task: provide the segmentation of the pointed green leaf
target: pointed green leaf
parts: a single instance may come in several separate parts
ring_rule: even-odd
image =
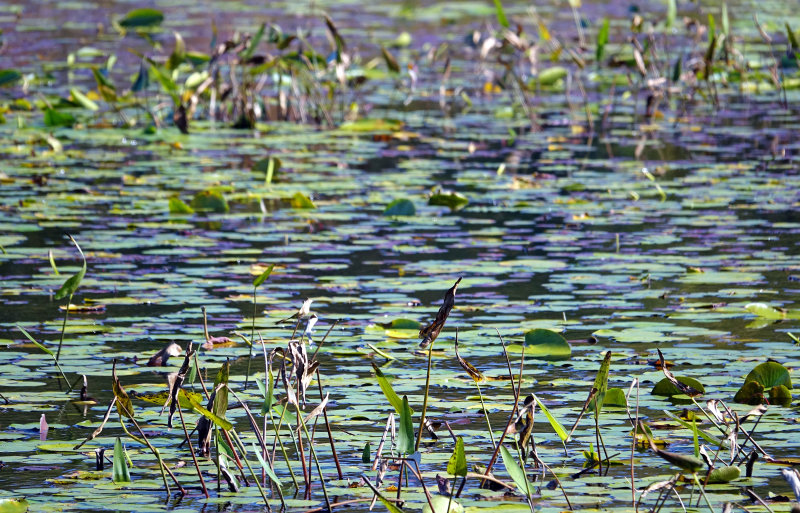
[[[122,443],[120,437],[117,437],[115,442],[114,451],[112,479],[115,483],[127,483],[131,482],[129,471],[126,460]]]
[[[505,28],[509,28],[510,24],[505,14],[501,0],[494,0],[495,7],[497,20],[500,25]]]
[[[415,439],[412,418],[412,413],[408,403],[407,396],[403,395],[402,404],[400,414],[400,424],[398,434],[397,448],[399,453],[409,455],[415,452]]]
[[[378,383],[385,396],[389,402],[395,409],[396,413],[401,414],[403,406],[402,401],[393,389],[389,381],[380,369],[373,363],[372,364]]]
[[[233,428],[233,425],[225,419],[215,414],[204,407],[198,402],[197,398],[186,393],[184,389],[180,389],[179,393],[189,402],[194,410],[199,413],[218,426],[218,427],[227,431]]]
[[[193,214],[194,210],[192,208],[179,198],[175,197],[171,197],[169,200],[169,212],[172,214]]]
[[[256,288],[262,284],[271,274],[276,264],[272,264],[264,270],[253,282],[254,287]]]
[[[40,349],[44,352],[51,356],[55,357],[55,353],[34,339],[25,329],[18,325],[17,324],[17,328],[33,343]]]
[[[452,475],[457,476],[466,476],[468,471],[465,453],[463,438],[458,435],[454,451],[449,460],[447,467],[447,472]]]
[[[282,484],[275,473],[271,466],[266,462],[260,450],[253,441],[252,447],[253,451],[256,455],[261,465],[265,472],[276,485],[280,487]]]
[[[523,495],[528,496],[530,491],[534,489],[533,485],[528,481],[523,470],[522,470],[508,450],[504,445],[500,445],[501,453],[504,465],[511,478],[519,490]]]
[[[67,279],[60,289],[55,294],[54,299],[59,300],[73,295],[77,289],[87,270],[87,264],[86,259],[80,247],[75,239],[69,236],[70,240],[74,243],[83,260],[83,264],[81,269],[79,272]]]
[[[604,53],[605,47],[609,40],[609,20],[606,16],[598,32],[597,38],[596,59],[598,63],[602,60]]]
[[[74,87],[70,89],[70,94],[74,102],[80,104],[84,108],[91,111],[95,111],[99,109],[99,106],[95,102],[90,99],[79,90]]]
[[[569,438],[569,434],[568,433],[563,426],[552,414],[544,404],[534,394],[534,398],[538,406],[546,416],[551,426],[554,430],[561,440],[563,444],[567,442]]]
[[[364,447],[362,451],[362,463],[366,464],[371,463],[371,459],[370,444],[371,443],[367,442]]]
[[[293,196],[290,201],[292,208],[301,209],[315,209],[316,207],[310,198],[304,194],[298,191]]]
[[[603,404],[608,387],[608,381],[612,351],[607,351],[596,376],[594,384],[594,387],[597,391],[594,400],[594,405],[593,410],[596,416],[597,416],[602,409]]]

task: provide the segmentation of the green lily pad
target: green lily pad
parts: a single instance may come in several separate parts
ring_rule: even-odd
[[[792,385],[789,372],[784,366],[776,362],[768,361],[758,365],[745,377],[745,383],[753,381],[757,381],[765,388],[769,388],[782,385],[788,389],[792,389]]]
[[[208,189],[197,193],[196,193],[191,202],[191,207],[195,210],[201,212],[225,213],[229,212],[229,207],[227,201],[221,192],[212,189]]]
[[[440,193],[442,192],[431,195],[428,201],[428,204],[434,206],[446,206],[452,211],[456,211],[465,207],[469,202],[468,198],[456,192]]]
[[[682,393],[677,387],[666,378],[664,378],[655,385],[651,391],[651,394],[659,396],[670,397],[676,396]],[[682,376],[676,376],[676,378],[679,382],[689,386],[705,394],[704,386],[694,378]]]
[[[383,212],[383,216],[412,216],[416,214],[416,210],[413,202],[407,199],[401,198],[393,201],[387,206]]]
[[[569,359],[571,355],[571,347],[564,337],[553,331],[545,329],[534,329],[525,333],[524,345],[526,346],[526,355],[535,358],[552,361]]]

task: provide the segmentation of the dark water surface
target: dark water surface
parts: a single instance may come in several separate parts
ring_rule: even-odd
[[[476,389],[453,355],[453,338],[458,327],[460,353],[490,379],[481,386],[496,438],[511,414],[513,395],[498,333],[511,345],[511,364],[518,366],[524,332],[538,327],[556,330],[573,342],[571,359],[557,362],[525,358],[523,394],[535,393],[564,425],[571,428],[592,386],[604,350],[613,352],[609,386],[628,390],[635,377],[640,380],[639,413],[673,452],[692,453],[692,432],[667,419],[664,410],[678,414],[687,405],[649,394],[663,375],[650,362],[660,347],[677,375],[693,377],[705,384],[704,400],[722,399],[742,415],[752,408],[732,399],[753,366],[772,358],[792,371],[800,362],[789,333],[797,332],[800,255],[797,91],[777,92],[768,80],[728,85],[719,77],[717,108],[702,84],[689,101],[686,89],[667,91],[652,119],[645,116],[648,91],[628,68],[577,68],[568,60],[569,80],[531,95],[532,117],[526,116],[512,90],[489,92],[503,70],[463,43],[467,34],[496,24],[493,4],[480,2],[267,2],[149,2],[166,13],[165,30],[153,36],[169,51],[173,29],[181,32],[189,48],[208,52],[212,18],[221,38],[255,29],[263,21],[310,30],[320,48],[329,48],[319,13],[330,13],[361,65],[380,54],[379,43],[409,31],[411,45],[393,50],[403,68],[416,64],[419,79],[380,77],[345,95],[364,115],[400,121],[392,130],[365,131],[268,121],[254,131],[229,129],[225,123],[198,119],[187,136],[170,125],[150,135],[139,126],[123,128],[113,111],[104,107],[72,128],[44,127],[40,111],[7,110],[0,133],[0,386],[0,497],[27,497],[33,510],[73,509],[159,511],[258,510],[262,501],[254,486],[204,499],[180,429],[168,430],[159,406],[134,400],[138,420],[170,465],[191,493],[165,499],[154,458],[134,441],[126,441],[134,482],[122,488],[94,468],[94,447],[112,448],[122,431],[115,413],[101,436],[78,451],[69,450],[98,426],[111,399],[111,361],[128,391],[161,392],[182,358],[159,370],[144,366],[150,356],[170,342],[203,341],[201,306],[206,306],[211,336],[230,336],[235,342],[199,353],[208,380],[230,359],[232,387],[258,412],[262,399],[252,382],[244,389],[248,348],[232,331],[251,334],[253,280],[269,263],[277,267],[258,291],[256,326],[269,348],[285,346],[293,329],[274,325],[311,297],[319,320],[314,332],[315,343],[338,321],[317,355],[344,479],[339,480],[321,420],[314,441],[331,494],[341,500],[372,497],[358,479],[370,469],[360,458],[366,441],[375,451],[391,408],[378,386],[371,363],[379,365],[416,412],[421,411],[427,356],[417,350],[416,332],[388,331],[380,325],[402,317],[426,323],[433,319],[445,291],[461,276],[455,307],[435,347],[428,414],[465,438],[469,465],[487,463],[492,450]],[[128,2],[10,2],[0,16],[6,67],[50,78],[34,82],[31,93],[65,96],[70,87],[94,88],[87,66],[67,69],[66,55],[87,45],[120,56],[111,76],[129,85],[139,62],[126,48],[150,49],[137,35],[118,36],[108,20],[141,5]],[[537,412],[534,434],[540,456],[560,477],[574,507],[630,510],[630,466],[612,467],[609,477],[580,472],[595,435],[591,419],[583,419],[565,452],[543,414]],[[800,27],[792,2],[731,3],[728,7],[736,43],[754,69],[765,70],[786,47],[784,21]],[[51,358],[26,341],[16,324],[55,351],[64,317],[52,295],[81,264],[65,233],[74,236],[86,254],[89,269],[72,303],[105,306],[100,312],[70,314],[60,362],[70,379],[85,374],[97,406],[74,405],[58,384]],[[770,406],[754,437],[774,459],[799,456],[798,406]],[[751,478],[707,488],[716,510],[729,501],[759,512],[742,489],[749,485],[761,497],[792,494],[776,466],[758,462]],[[591,56],[600,17],[612,18],[608,56],[625,50],[633,4],[585,2],[580,11]],[[611,406],[600,419],[608,452],[629,465],[631,441],[626,409]],[[185,200],[210,186],[222,189],[231,207],[227,214],[170,215],[169,197]],[[468,510],[530,511],[520,496],[482,490],[470,479],[460,501]],[[443,427],[438,441],[423,441],[422,468],[429,489],[445,471],[454,443]],[[567,48],[577,44],[574,18],[566,3],[548,2],[535,10]],[[644,450],[635,452],[637,487],[671,477],[676,469]],[[673,44],[657,39],[665,61],[694,58],[681,24]],[[440,98],[442,61],[430,66],[427,55],[444,40],[451,45],[452,71]],[[546,489],[547,477],[533,502],[538,509],[557,512],[567,507],[560,490]],[[459,192],[470,200],[461,211],[427,204],[436,189]],[[505,2],[507,14],[537,40],[528,3]],[[268,155],[278,155],[284,165],[270,185],[252,165]],[[300,493],[286,503],[296,511],[324,505],[318,478],[308,501]],[[720,11],[715,2],[679,6],[679,14],[703,19]],[[417,214],[394,218],[381,214],[398,197],[413,201]],[[249,448],[254,437],[241,408],[227,412]],[[635,5],[647,20],[660,23],[667,8],[659,1]],[[409,479],[408,510],[420,510],[425,501],[421,486]],[[753,302],[789,310],[786,320],[754,314]],[[773,51],[761,41],[751,20],[753,11],[775,39]],[[295,492],[281,456],[275,465],[288,500]],[[297,191],[311,197],[317,209],[293,209],[289,200]],[[17,86],[0,90],[3,105],[24,96]],[[593,125],[589,127],[578,83],[585,84]],[[633,86],[604,87],[613,76],[631,77]],[[216,491],[216,469],[205,461],[206,481]],[[51,427],[45,442],[38,437],[42,413]],[[264,379],[263,357],[252,360],[253,374]],[[306,413],[320,402],[314,381]],[[79,63],[102,64],[106,57],[78,57]],[[64,151],[53,151],[45,135],[57,137]],[[47,255],[51,250],[61,275],[55,276]],[[273,510],[280,506],[276,493],[267,491]],[[510,482],[501,462],[495,475]],[[367,344],[396,358],[388,362]],[[642,501],[653,508],[657,491]],[[679,490],[688,507],[689,487]],[[681,510],[674,498],[664,507]]]

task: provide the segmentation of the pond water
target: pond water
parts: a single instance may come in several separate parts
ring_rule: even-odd
[[[0,89],[5,123],[0,124],[0,395],[0,498],[26,498],[34,511],[65,509],[161,511],[258,510],[264,501],[254,484],[218,494],[213,460],[200,461],[212,498],[204,498],[180,427],[168,429],[160,407],[135,395],[167,391],[167,375],[180,367],[181,356],[164,367],[146,367],[147,359],[170,343],[204,342],[202,306],[207,309],[209,334],[233,340],[199,352],[201,373],[209,380],[229,360],[231,389],[247,401],[260,423],[261,394],[252,379],[265,380],[264,358],[232,332],[250,337],[253,322],[269,349],[287,346],[294,324],[276,325],[309,298],[318,317],[313,339],[342,477],[338,473],[322,417],[316,418],[314,445],[332,502],[373,497],[360,477],[377,475],[361,457],[367,441],[373,458],[392,407],[379,386],[372,364],[379,366],[400,396],[407,395],[416,427],[422,410],[428,355],[418,349],[417,331],[387,326],[396,318],[431,323],[447,290],[461,277],[452,313],[434,346],[427,416],[465,438],[468,467],[488,463],[493,451],[477,390],[453,354],[457,329],[460,354],[488,377],[481,389],[495,438],[500,436],[515,403],[501,338],[517,373],[526,332],[539,328],[558,331],[571,343],[571,357],[561,361],[525,356],[520,400],[533,392],[569,431],[581,411],[606,351],[612,352],[608,386],[630,391],[629,404],[673,453],[693,454],[693,433],[666,414],[693,410],[703,431],[723,437],[689,400],[652,395],[651,388],[665,376],[653,363],[660,348],[677,376],[697,378],[706,388],[698,403],[720,398],[741,416],[754,407],[732,400],[754,366],[772,359],[792,371],[800,365],[795,341],[800,273],[798,138],[797,67],[783,58],[787,44],[784,21],[800,26],[789,2],[729,3],[732,63],[743,54],[751,73],[744,78],[720,63],[713,82],[647,87],[634,67],[594,65],[596,34],[604,16],[612,21],[604,62],[629,52],[630,19],[638,14],[659,28],[667,10],[662,1],[626,6],[585,1],[577,12],[586,47],[580,46],[573,12],[565,1],[536,7],[506,1],[505,14],[539,42],[539,70],[562,65],[567,75],[523,94],[506,82],[500,50],[481,58],[481,44],[500,29],[492,2],[258,3],[150,2],[165,15],[163,29],[150,35],[165,48],[159,53],[141,36],[117,34],[109,23],[135,7],[129,2],[12,2],[0,19],[4,44],[3,67],[19,69],[27,82]],[[322,10],[337,24],[356,67],[385,69],[379,46],[407,31],[411,42],[388,45],[402,72],[373,74],[362,86],[336,92],[331,125],[264,119],[247,131],[199,113],[186,136],[171,124],[147,131],[148,116],[127,109],[133,127],[104,102],[96,113],[75,108],[71,126],[47,126],[35,102],[97,88],[88,66],[104,66],[110,53],[119,56],[109,75],[127,90],[139,69],[139,60],[128,48],[169,56],[177,29],[190,49],[208,52],[213,18],[221,41],[239,31],[254,33],[262,21],[280,24],[286,34],[309,29],[312,43],[330,52]],[[599,422],[609,457],[623,464],[579,474],[596,439],[591,414],[582,419],[565,449],[544,414],[537,410],[533,430],[538,456],[559,476],[564,493],[528,463],[535,494],[530,508],[522,493],[483,490],[470,478],[459,500],[467,510],[560,511],[572,507],[631,510],[630,458],[634,458],[637,493],[678,471],[644,446],[631,453],[631,426],[625,407],[606,406]],[[727,502],[766,512],[746,494],[746,487],[781,511],[793,493],[779,473],[800,449],[797,405],[770,405],[752,435],[778,464],[757,461],[750,476],[706,488],[715,510]],[[78,450],[71,449],[99,426],[112,397],[112,361],[123,385],[131,393],[137,420],[189,493],[165,495],[155,459],[145,447],[125,437],[115,410],[101,435]],[[54,294],[82,262],[66,233],[76,238],[89,265],[72,303],[99,308],[69,313],[59,362],[70,381],[84,374],[96,405],[75,405],[50,357],[27,340],[17,325],[56,352],[65,314]],[[708,44],[679,18],[673,35],[656,34],[647,62],[649,80],[681,57],[686,73]],[[436,441],[423,436],[420,470],[430,491],[446,470],[455,443],[443,426]],[[291,485],[290,471],[279,453],[274,466],[290,511],[325,507],[322,485],[315,476],[308,496]],[[116,436],[122,436],[132,463],[130,484],[113,484],[110,470],[95,471],[95,447],[112,455]],[[229,212],[171,214],[171,197],[190,204],[197,193],[211,189],[223,193]],[[255,439],[246,415],[233,399],[227,414],[249,450]],[[590,61],[582,68],[543,39],[533,16],[538,16],[553,38]],[[679,14],[707,22],[707,12],[722,20],[716,1],[679,6]],[[411,476],[401,492],[409,511],[427,503],[421,484]],[[414,204],[411,215],[384,215],[388,204],[402,198]],[[282,436],[298,479],[300,463],[288,429]],[[272,263],[275,270],[258,288],[253,321],[253,280]],[[701,496],[687,483],[676,488],[688,507]],[[269,156],[280,158],[281,168],[267,181],[263,164]],[[316,379],[309,388],[306,414],[321,402]],[[774,41],[764,43],[751,19],[754,12]],[[769,69],[777,61],[785,89],[774,88]],[[444,201],[469,200],[457,209],[430,202],[444,190]],[[148,101],[170,103],[152,80]],[[537,81],[529,66],[514,62],[524,82]],[[513,481],[501,459],[493,470],[498,479]],[[265,490],[273,510],[281,504],[274,484]],[[391,484],[397,484],[398,470],[389,470],[382,489]],[[641,503],[652,509],[660,492],[652,491]],[[50,426],[45,439],[39,439],[42,414]],[[673,494],[663,508],[682,510]],[[444,41],[451,61],[436,56]],[[184,409],[189,425],[200,415]],[[260,473],[258,461],[250,451],[248,461]],[[369,501],[348,506],[366,512]]]

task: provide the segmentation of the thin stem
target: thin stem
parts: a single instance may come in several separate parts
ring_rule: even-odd
[[[247,369],[245,382],[244,387],[246,389],[249,382],[249,378],[253,353],[253,346],[255,330],[255,320],[257,313],[257,287],[254,286],[253,291],[253,315],[251,329],[251,334],[249,344],[249,352]]]
[[[62,325],[61,333],[58,347],[56,357],[56,362],[60,357],[60,355],[64,338],[67,321],[68,317],[69,309],[73,295],[71,293],[67,302],[67,306],[66,306],[64,319]]]
[[[479,396],[482,409],[487,423],[490,439],[493,447],[495,445],[495,441],[493,436],[493,432],[489,417],[485,407],[484,400],[481,389],[478,382],[476,380],[475,384],[478,391]]]
[[[415,451],[419,451],[426,414],[429,397],[429,390],[432,360],[432,356],[435,340],[433,340],[428,350],[428,357],[426,379],[423,405],[417,438],[415,446]]]
[[[309,451],[314,461],[319,475],[325,501],[329,511],[331,511],[331,504],[328,495],[324,478],[318,458],[314,449],[313,442],[303,418],[298,404],[295,403],[296,412],[298,418],[298,422],[302,428],[305,434],[309,444]],[[298,441],[302,438],[298,432]],[[306,486],[310,489],[310,481]]]
[[[209,494],[196,457],[194,449],[192,443],[189,443],[189,446],[192,458],[206,498],[209,498]],[[182,412],[182,409],[179,404],[178,410],[184,432],[187,439],[189,438],[184,419]]]

